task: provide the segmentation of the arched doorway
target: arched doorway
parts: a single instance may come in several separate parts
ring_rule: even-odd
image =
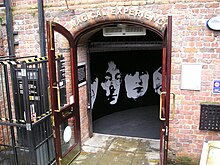
[[[160,156],[161,164],[166,164],[167,159],[168,141],[169,134],[170,100],[170,91],[171,59],[171,52],[172,30],[172,18],[170,15],[167,20],[167,24],[163,31],[157,29],[141,22],[129,21],[124,20],[104,21],[98,22],[91,26],[86,28],[75,34],[75,36],[78,40],[77,41],[78,43],[79,39],[83,41],[86,39],[88,41],[93,40],[95,36],[100,34],[103,28],[109,27],[125,26],[133,26],[146,28],[148,32],[150,32],[154,35],[158,37],[158,41],[162,41],[162,50],[161,55],[162,63],[162,91],[160,95],[160,106],[159,117],[161,121],[160,134]],[[108,42],[104,43],[104,42],[100,43],[90,42],[90,53],[109,54],[105,52],[109,52],[111,54],[116,51],[122,52],[128,50],[128,46],[129,44],[130,50],[134,51],[141,50],[138,46],[138,44],[133,44],[131,39],[127,46],[126,43],[122,41],[117,41],[118,37],[116,42],[114,39],[113,42]],[[174,102],[172,103],[172,110],[174,110]],[[146,51],[147,47],[145,44],[144,50],[142,51]],[[173,101],[175,100],[175,95],[173,94]],[[102,62],[102,59],[98,64],[99,66]],[[82,35],[87,33],[89,35],[82,36]],[[135,40],[136,43],[141,40]],[[91,116],[96,117],[92,113]],[[156,44],[156,47],[161,47]],[[114,66],[114,63],[109,65]],[[159,67],[157,71],[161,72],[160,71]],[[119,54],[123,57],[122,53]],[[143,50],[142,46],[139,45]],[[91,104],[88,106],[91,107]],[[90,93],[90,89],[88,93]],[[128,52],[131,53],[131,51]],[[152,41],[154,40],[149,40]],[[156,50],[159,51],[161,50]],[[104,96],[105,97],[108,95]],[[91,126],[92,128],[92,123]]]
[[[83,29],[75,33],[74,37],[71,37],[67,31],[61,28],[60,33],[64,33],[64,36],[69,40],[71,57],[77,57],[77,45],[81,42],[86,42],[90,44],[89,49],[90,50],[89,55],[93,58],[91,61],[96,63],[100,58],[99,52],[109,55],[104,57],[110,57],[116,54],[120,55],[121,57],[117,56],[116,60],[118,60],[123,66],[123,71],[128,71],[131,65],[123,65],[123,61],[122,57],[127,60],[128,63],[134,64],[134,59],[137,64],[133,66],[141,66],[142,70],[146,64],[144,61],[150,61],[149,64],[151,64],[155,61],[160,61],[151,68],[145,69],[142,71],[143,75],[149,84],[145,85],[147,88],[150,84],[154,86],[152,81],[149,83],[150,75],[158,74],[155,75],[162,75],[162,83],[161,80],[162,90],[160,97],[161,98],[155,96],[156,100],[154,104],[158,105],[160,99],[160,112],[160,118],[163,122],[161,124],[160,131],[161,153],[161,164],[166,163],[167,156],[169,116],[170,84],[171,41],[170,33],[171,34],[171,17],[168,18],[168,27],[164,34],[161,32],[147,25],[144,25],[138,22],[124,21],[115,21],[99,22],[92,26]],[[125,98],[130,98],[135,97],[134,92],[129,95],[127,90],[131,88],[131,81],[125,82],[126,76],[130,78],[135,75],[140,78],[140,73],[137,72],[136,68],[133,73],[124,74],[124,78],[118,71],[120,70],[116,66],[115,61],[109,59],[103,64],[108,64],[108,68],[104,72],[109,74],[104,76],[105,80],[101,84],[102,89],[106,91],[105,95],[110,104],[110,106],[118,103],[118,96],[113,91],[119,91],[119,89],[113,89],[113,80],[117,87],[122,84],[122,76],[124,79],[124,91]],[[96,39],[100,40],[101,37],[97,37],[101,32],[103,28],[113,27],[122,25],[126,27],[130,26],[133,28],[147,28],[146,32],[153,36],[157,39],[155,44],[152,40],[147,40],[151,43],[141,42],[145,37],[139,38],[131,37],[127,42],[128,37],[124,41],[116,40],[112,42],[102,42],[101,51],[99,47],[94,46]],[[117,112],[130,108],[136,108],[139,106],[145,106],[147,98],[154,100],[149,95],[140,104],[128,102],[130,106],[124,105],[123,99],[121,99],[123,103],[117,108],[112,109]],[[71,70],[74,77],[72,80],[77,80],[77,76],[75,77],[76,62],[70,61],[72,63]],[[99,114],[99,109],[97,115],[91,111],[91,116],[96,119],[106,115],[107,114]],[[135,91],[139,91],[139,95],[135,99],[144,95],[146,91],[138,87]],[[51,85],[51,90],[55,90],[54,95],[55,100],[51,100],[56,102],[57,89]],[[150,57],[142,55],[148,52],[150,54],[158,54]],[[73,103],[77,105],[78,99],[76,93],[75,98]],[[54,55],[53,52],[50,56],[50,60],[54,61]],[[103,60],[108,58],[103,58],[98,64],[102,64]],[[159,50],[154,50],[152,44],[156,47]],[[139,58],[135,54],[136,52],[140,53]],[[77,92],[75,85],[72,91]],[[74,114],[70,113],[77,118],[78,113]],[[48,39],[49,47],[51,49],[50,41]],[[157,56],[159,57],[151,61],[150,59],[154,58]],[[141,91],[145,91],[143,95],[140,95]],[[88,93],[90,99],[91,99],[90,94],[91,89]],[[88,67],[92,72],[92,70],[88,63]],[[51,78],[53,78],[53,74],[51,71]],[[149,106],[153,102],[148,102]],[[57,141],[56,145],[61,142]],[[116,46],[120,45],[116,50]],[[92,63],[92,67],[96,66]],[[58,160],[62,160],[62,156]],[[71,111],[71,108],[66,111]],[[130,56],[124,57],[128,54]],[[91,107],[91,100],[89,102]],[[58,105],[55,104],[56,109]],[[80,138],[76,140],[79,142]],[[111,52],[117,52],[115,54]],[[161,67],[163,71],[160,71]],[[110,92],[110,95],[106,94]],[[112,98],[108,97],[112,95]],[[107,109],[107,106],[103,106]]]
[[[105,27],[104,27],[91,36],[89,40],[89,51],[91,84],[91,106],[93,125],[93,131],[96,133],[100,133],[116,135],[136,137],[158,139],[160,138],[160,127],[159,110],[160,96],[162,84],[162,39],[159,35],[144,27],[118,23],[117,24]]]

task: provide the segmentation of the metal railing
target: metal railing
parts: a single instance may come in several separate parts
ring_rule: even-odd
[[[48,65],[47,57],[35,58],[28,59],[20,58],[1,57],[0,60],[0,129],[0,164],[11,165],[28,165],[33,164],[40,165],[53,164],[55,161],[55,153],[52,127],[51,120],[51,111],[49,106],[48,89],[49,81],[47,71],[47,63]],[[57,56],[58,63],[62,60],[62,56]]]

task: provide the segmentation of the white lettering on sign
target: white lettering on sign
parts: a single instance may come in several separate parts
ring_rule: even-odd
[[[77,16],[72,20],[73,26],[77,26],[91,20],[97,19],[97,18],[109,15],[117,16],[122,15],[134,17],[140,19],[144,19],[146,20],[155,22],[155,23],[163,29],[166,23],[166,21],[165,17],[162,17],[152,13],[153,12],[148,11],[140,10],[134,8],[124,7],[107,7],[109,8],[104,8],[99,10],[88,12],[82,14]]]

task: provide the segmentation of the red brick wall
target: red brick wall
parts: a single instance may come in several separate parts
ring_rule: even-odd
[[[82,13],[110,6],[121,6],[136,7],[141,10],[151,11],[152,15],[156,14],[162,17],[166,17],[171,14],[173,18],[172,59],[171,91],[176,94],[176,101],[175,116],[174,120],[170,122],[170,142],[169,148],[175,150],[180,154],[189,155],[199,157],[201,153],[203,142],[206,140],[220,140],[220,133],[216,132],[199,130],[200,103],[206,101],[213,102],[219,102],[220,96],[211,94],[211,84],[213,79],[220,79],[220,45],[220,32],[209,30],[206,26],[206,21],[213,16],[217,16],[220,10],[219,2],[211,0],[198,0],[194,1],[176,0],[154,0],[126,1],[121,0],[116,2],[112,1],[108,1],[104,2],[100,0],[89,1],[85,0],[75,1],[67,0],[68,7],[64,1],[55,0],[44,1],[45,9],[45,14],[46,20],[52,20],[58,22],[68,29],[72,31],[73,34],[82,28],[86,27],[99,21],[100,17],[97,21],[83,23],[79,27],[73,28],[73,24],[72,19]],[[12,0],[13,4],[14,29],[19,33],[16,39],[20,42],[16,49],[16,55],[21,56],[39,54],[39,38],[38,33],[37,8],[37,0],[33,1],[19,0]],[[181,66],[186,63],[193,63],[202,64],[202,75],[201,90],[198,91],[180,90],[181,80]],[[87,94],[85,87],[80,90],[81,99],[80,104],[82,116],[81,117],[82,134],[83,140],[87,135],[86,130],[88,121],[86,112],[87,100],[82,98]],[[108,20],[119,19],[116,17],[109,17]],[[147,22],[151,25],[157,27],[153,22]],[[85,50],[86,48],[79,47],[79,49]],[[85,59],[80,62],[86,62]],[[136,21],[143,21],[141,20],[133,20]],[[86,55],[86,53],[80,53],[82,54]]]

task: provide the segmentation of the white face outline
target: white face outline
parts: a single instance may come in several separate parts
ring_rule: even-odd
[[[130,74],[132,73],[126,74],[124,81],[125,79],[125,88],[127,93],[127,97],[130,98],[134,99],[134,100],[138,98],[143,96],[146,92],[148,88],[149,75],[147,71],[136,71],[135,74]]]
[[[116,104],[118,99],[120,89],[121,81],[121,74],[119,69],[117,69],[116,65],[113,61],[109,61],[111,62],[108,62],[108,68],[105,74],[105,78],[104,82],[101,83],[102,88],[106,91],[107,100],[108,100],[110,105]]]
[[[159,67],[153,74],[153,86],[155,90],[155,93],[158,93],[160,96],[162,89],[162,75],[159,71],[161,70],[161,67]]]
[[[98,86],[98,78],[95,78],[91,83],[91,109],[93,109],[93,106],[96,99]]]

